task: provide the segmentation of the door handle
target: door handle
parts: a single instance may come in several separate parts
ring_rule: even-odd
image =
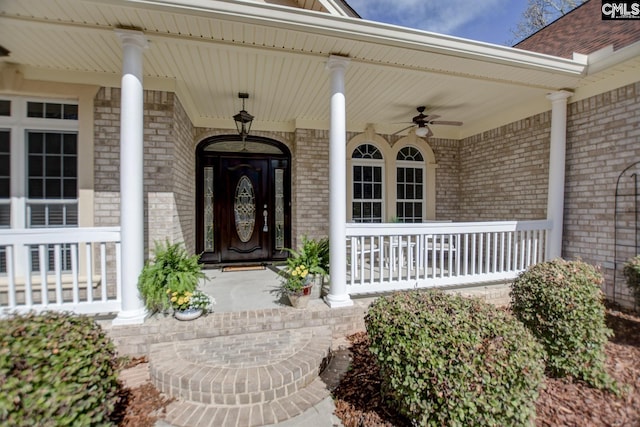
[[[268,232],[268,217],[267,204],[264,204],[263,216],[264,218],[263,232]]]

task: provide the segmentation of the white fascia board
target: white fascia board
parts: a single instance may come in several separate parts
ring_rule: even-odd
[[[215,18],[267,26],[341,38],[388,46],[449,55],[483,61],[575,76],[583,75],[587,64],[579,59],[568,59],[497,45],[392,25],[343,16],[333,16],[326,13],[300,9],[293,11],[289,8],[281,6],[235,0],[103,0],[99,3],[106,3],[203,16],[208,15]]]
[[[617,65],[634,58],[640,57],[640,41],[614,51],[612,45],[606,47],[598,51],[592,53],[587,56],[586,55],[587,65],[586,75],[592,75]]]

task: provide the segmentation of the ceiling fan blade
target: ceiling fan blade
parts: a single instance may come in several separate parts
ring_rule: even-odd
[[[406,127],[393,133],[393,135],[396,135],[404,131],[413,127],[415,126],[413,125]]]
[[[428,127],[430,126],[424,126],[426,127],[428,131],[426,135],[425,134],[425,138],[429,138],[435,135],[433,134],[432,130]]]
[[[429,121],[429,124],[438,125],[446,125],[459,126],[463,125],[463,122],[457,121]]]

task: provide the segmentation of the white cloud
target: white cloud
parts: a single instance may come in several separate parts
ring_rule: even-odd
[[[346,0],[364,19],[388,23],[445,34],[453,34],[461,27],[483,17],[490,15],[499,8],[508,7],[510,0],[379,0]]]

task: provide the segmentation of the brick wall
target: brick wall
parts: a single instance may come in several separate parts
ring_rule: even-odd
[[[118,226],[120,222],[120,169],[119,165],[120,153],[120,89],[102,88],[98,93],[94,101],[94,226]]]
[[[460,221],[460,203],[459,199],[460,187],[459,171],[460,167],[459,142],[455,140],[437,139],[429,139],[428,142],[434,153],[437,165],[436,174],[436,220]]]
[[[461,140],[459,153],[460,167],[459,213],[456,220],[463,221],[517,220],[546,219],[550,120],[550,112],[547,112]]]
[[[601,266],[606,280],[606,292],[620,303],[632,306],[632,300],[621,274],[616,273],[617,282],[614,289],[613,277],[614,273],[615,202],[616,186],[619,175],[630,165],[640,160],[640,82],[570,104],[568,109],[565,212],[564,225],[563,254],[566,258],[581,258],[586,262]]]
[[[295,145],[293,155],[292,184],[292,234],[294,247],[298,246],[300,242],[298,238],[305,235],[311,238],[327,237],[329,232],[329,131],[302,129],[297,129],[295,136]]]
[[[176,209],[174,213],[172,235],[173,240],[185,242],[186,249],[191,253],[195,253],[195,155],[194,128],[178,98],[174,96],[173,111],[173,119],[174,154],[171,184]]]
[[[193,209],[194,156],[193,151],[192,126],[173,92],[144,91],[144,147],[145,243],[147,251],[154,247],[154,242],[168,239],[172,241],[186,241],[188,250],[193,248],[193,225],[192,213]],[[120,88],[101,88],[94,101],[95,117],[94,135],[95,157],[94,161],[95,193],[95,212],[94,221],[96,226],[120,225]]]

